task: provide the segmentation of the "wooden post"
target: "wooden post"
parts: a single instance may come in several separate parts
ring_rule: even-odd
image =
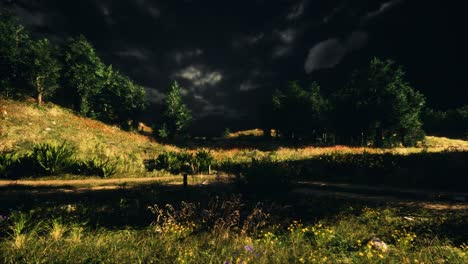
[[[184,173],[183,176],[183,186],[186,187],[187,187],[188,184],[187,177],[188,176],[187,173]]]

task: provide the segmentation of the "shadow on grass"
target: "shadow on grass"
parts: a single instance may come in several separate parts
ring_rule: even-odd
[[[253,136],[245,135],[232,138],[195,138],[188,140],[180,139],[161,141],[164,143],[170,144],[182,148],[197,149],[201,148],[218,149],[226,150],[235,149],[256,149],[262,151],[274,151],[283,148],[296,148],[308,146],[330,146],[328,145],[319,144],[315,141],[311,140],[288,140],[276,138],[266,138],[262,136]]]

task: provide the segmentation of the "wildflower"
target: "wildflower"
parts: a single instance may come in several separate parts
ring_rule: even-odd
[[[244,249],[250,252],[253,252],[253,248],[251,246],[247,245],[243,248],[246,248]]]
[[[364,253],[362,252],[357,253],[360,255],[358,256],[364,256]]]

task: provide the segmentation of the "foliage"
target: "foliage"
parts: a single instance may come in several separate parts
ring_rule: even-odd
[[[70,38],[65,45],[62,52],[62,58],[61,85],[64,88],[59,96],[64,105],[73,109],[88,117],[95,117],[96,102],[94,101],[104,85],[105,78],[105,67],[94,48],[83,35],[76,38]]]
[[[187,173],[194,173],[194,156],[188,152],[183,152],[167,151],[158,155],[157,159],[151,160],[147,160],[145,165],[149,171],[156,170],[165,170],[170,172],[174,174]]]
[[[274,126],[280,133],[283,137],[290,138],[303,138],[312,136],[313,137],[326,128],[325,122],[328,109],[329,108],[327,100],[323,98],[320,92],[320,86],[314,82],[309,89],[303,89],[298,82],[291,82],[285,91],[276,90],[272,98],[273,104],[273,113],[275,116]]]
[[[144,88],[136,84],[126,76],[109,66],[105,71],[105,83],[102,90],[99,93],[97,101],[98,101],[97,107],[95,110],[99,117],[99,119],[109,123],[119,123],[124,126],[128,122],[134,122],[136,125],[136,121],[139,115],[145,108],[147,104],[145,91]]]
[[[117,173],[118,169],[117,163],[112,161],[110,158],[104,159],[106,160],[96,158],[92,158],[85,161],[77,162],[74,167],[73,172],[79,175],[95,175],[99,176],[103,178],[107,178]]]
[[[27,58],[26,53],[29,41],[29,35],[26,29],[18,23],[17,18],[10,12],[0,8],[0,95],[7,97],[21,97],[27,94],[27,85],[25,81],[25,69],[27,65],[26,58]]]
[[[45,143],[36,145],[33,148],[32,153],[28,156],[32,161],[39,174],[50,175],[54,175],[59,174],[65,172],[67,168],[69,168],[74,161],[73,158],[75,150],[71,145],[66,142],[61,143],[63,144],[58,145]]]
[[[211,166],[214,162],[214,158],[210,150],[200,149],[195,154],[194,161],[195,165],[195,169],[198,173],[202,173],[205,172],[209,173]]]
[[[175,81],[172,85],[169,91],[166,96],[164,103],[164,111],[158,126],[160,129],[155,130],[159,133],[155,136],[165,136],[167,131],[168,136],[172,138],[176,136],[184,135],[185,134],[192,119],[192,115],[190,111],[187,107],[182,100],[181,88],[177,82]]]
[[[247,190],[257,193],[276,191],[288,191],[293,178],[296,175],[291,170],[295,167],[289,166],[287,162],[279,163],[274,161],[268,157],[260,159],[252,158],[252,160],[242,171]]]
[[[57,83],[59,76],[59,72],[60,68],[57,60],[55,57],[55,51],[53,45],[46,39],[36,41],[32,41],[29,46],[27,52],[28,60],[28,78],[34,89],[34,93],[36,96],[38,104],[42,104],[43,98],[51,96],[57,88]]]
[[[455,109],[451,109],[446,111],[440,111],[428,108],[423,112],[423,116],[424,130],[428,133],[432,135],[444,136],[448,136],[458,138],[468,138],[468,105],[466,105]]]
[[[19,157],[17,153],[13,152],[6,152],[4,153],[0,153],[0,178],[8,179],[12,178],[14,169],[18,163],[19,161]]]
[[[279,216],[274,214],[263,205],[251,206],[237,196],[230,198],[211,198],[207,204],[192,202],[175,202],[164,205],[155,205],[150,207],[153,223],[138,227],[94,227],[90,224],[78,222],[75,217],[98,212],[103,206],[70,205],[79,212],[67,211],[60,207],[43,209],[44,213],[13,212],[8,218],[0,234],[0,258],[3,263],[64,263],[73,259],[73,263],[139,263],[286,263],[442,263],[467,263],[468,251],[462,231],[466,224],[460,218],[467,215],[459,212],[442,213],[437,211],[399,209],[390,207],[368,208],[345,208],[344,212],[332,217],[320,217],[311,221]],[[309,207],[311,212],[323,210],[329,211],[338,205],[331,200],[322,198],[323,204],[312,203],[317,207]],[[388,250],[380,250],[373,245],[372,239],[375,235],[388,245]],[[452,233],[458,224],[458,236]],[[116,213],[114,219],[121,219]]]
[[[214,160],[214,158],[209,150],[198,150],[195,155],[189,152],[185,151],[180,152],[170,151],[166,151],[158,155],[156,159],[145,160],[145,165],[148,171],[158,170],[163,170],[168,171],[174,174],[185,173],[199,173],[208,172]]]
[[[405,72],[391,60],[381,60],[375,57],[367,68],[355,73],[351,81],[346,88],[335,94],[335,128],[338,135],[342,139],[347,138],[352,142],[360,144],[370,144],[376,146],[394,146],[400,144],[407,146],[413,146],[424,137],[420,116],[425,100],[423,95],[411,87],[405,80]]]

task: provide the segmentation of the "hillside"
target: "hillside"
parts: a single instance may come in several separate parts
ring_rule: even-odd
[[[150,137],[133,132],[126,132],[114,126],[110,126],[98,121],[78,116],[71,111],[50,103],[40,107],[33,102],[20,102],[8,100],[0,100],[0,151],[14,150],[21,153],[30,150],[34,144],[47,142],[52,143],[60,143],[66,140],[77,148],[76,158],[88,158],[92,157],[105,158],[109,157],[118,161],[121,166],[121,171],[129,175],[142,176],[145,169],[142,162],[146,159],[155,158],[158,154],[166,150],[178,151],[181,147],[158,143]],[[257,130],[233,132],[224,139],[185,142],[182,146],[192,151],[201,148],[210,149],[216,160],[248,161],[252,158],[271,157],[276,160],[296,160],[318,155],[332,153],[385,153],[406,154],[420,152],[424,148],[405,148],[385,149],[339,146],[327,147],[299,146],[293,146],[276,142],[265,142],[260,138],[262,134],[261,130]],[[448,150],[468,151],[468,141],[428,136],[426,140],[427,152],[436,152]]]
[[[166,149],[173,149],[173,147],[160,145],[150,138],[139,134],[124,131],[116,127],[107,125],[101,122],[78,116],[71,111],[52,104],[47,104],[41,107],[32,102],[19,102],[7,100],[0,100],[0,151],[14,150],[21,152],[27,151],[34,144],[46,142],[59,143],[66,141],[75,146],[77,150],[76,154],[77,158],[92,157],[111,157],[119,160],[127,167],[126,171],[143,171],[143,160],[152,157]]]

